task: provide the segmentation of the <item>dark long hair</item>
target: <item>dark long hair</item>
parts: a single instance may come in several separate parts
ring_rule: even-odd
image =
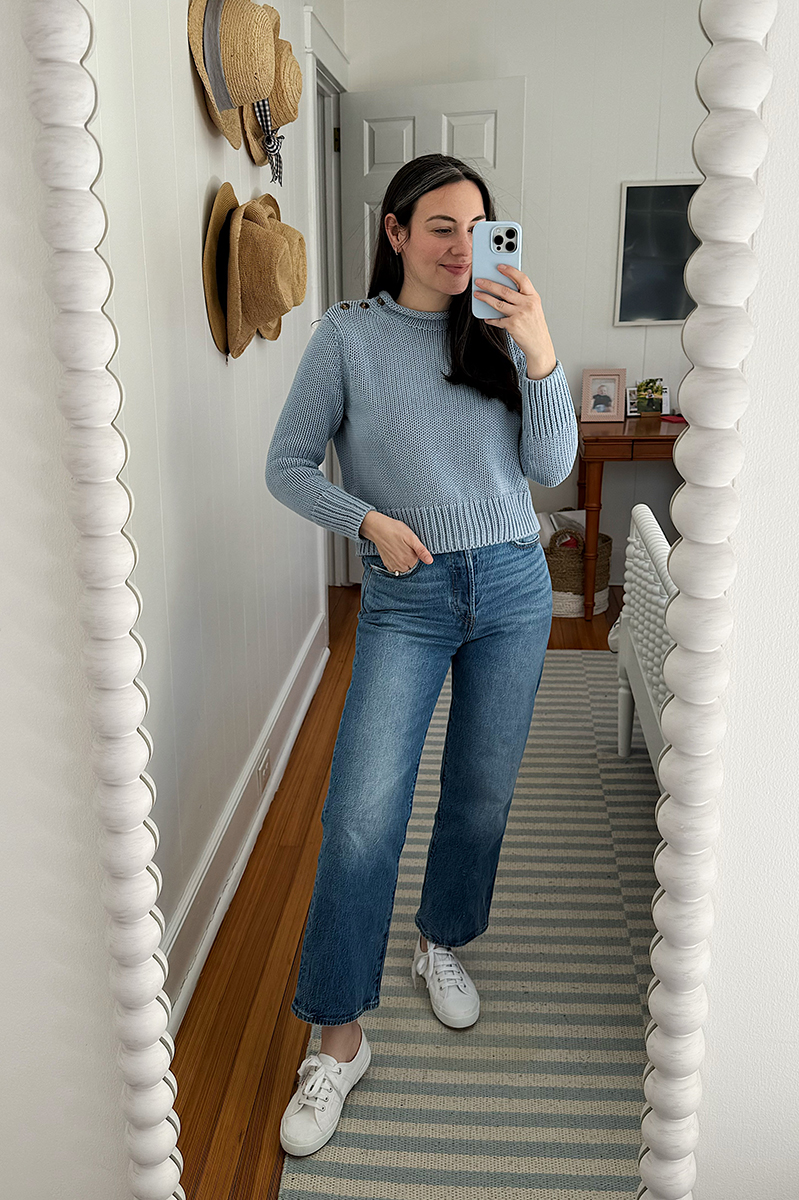
[[[398,170],[386,188],[381,209],[372,270],[367,296],[372,298],[385,288],[396,301],[405,278],[402,257],[393,250],[385,226],[385,217],[392,212],[401,226],[408,227],[419,198],[428,192],[452,182],[467,180],[476,184],[481,193],[487,220],[496,220],[494,201],[485,180],[464,162],[454,157],[433,153],[410,160]],[[449,383],[470,385],[487,397],[501,400],[509,410],[522,413],[522,401],[517,369],[508,347],[508,332],[500,327],[487,325],[471,313],[471,286],[453,297],[449,305],[448,334],[451,372],[442,374]]]

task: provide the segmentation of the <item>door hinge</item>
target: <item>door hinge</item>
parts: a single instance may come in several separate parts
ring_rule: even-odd
[[[333,146],[334,152],[340,152],[340,127],[333,127]]]

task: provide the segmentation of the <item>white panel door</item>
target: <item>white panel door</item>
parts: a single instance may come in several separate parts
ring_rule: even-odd
[[[489,80],[398,87],[380,90],[340,94],[341,212],[343,298],[354,299],[366,295],[383,194],[391,178],[404,163],[425,154],[438,152],[459,158],[480,172],[490,186],[497,208],[497,219],[521,220],[524,165],[525,76]],[[361,582],[362,566],[350,538],[348,542],[351,582]]]
[[[340,98],[343,269],[344,297],[357,298],[366,295],[382,197],[389,180],[403,164],[422,155],[437,152],[462,159],[485,177],[496,200],[498,219],[520,220],[522,211],[523,161],[526,78],[522,76],[494,80],[401,87],[375,91],[343,93]]]

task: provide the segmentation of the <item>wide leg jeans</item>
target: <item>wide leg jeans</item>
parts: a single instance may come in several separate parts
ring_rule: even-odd
[[[537,534],[477,548],[441,553],[398,577],[387,571],[379,555],[365,556],[353,668],[334,750],[329,786],[322,812],[323,834],[292,1011],[304,1021],[325,1025],[345,1024],[377,1006],[399,868],[424,740],[448,669],[452,668],[451,701],[440,775],[440,796],[431,837],[416,925],[426,939],[452,948],[466,944],[487,929],[498,860],[516,780],[529,731],[551,625],[553,592],[544,552]]]

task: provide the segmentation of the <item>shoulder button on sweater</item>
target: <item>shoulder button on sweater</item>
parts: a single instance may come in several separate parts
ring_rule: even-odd
[[[349,309],[350,305],[349,302],[342,302],[340,306],[343,309]]]
[[[360,303],[360,307],[365,308],[369,308],[369,304],[365,301],[361,301]]]

